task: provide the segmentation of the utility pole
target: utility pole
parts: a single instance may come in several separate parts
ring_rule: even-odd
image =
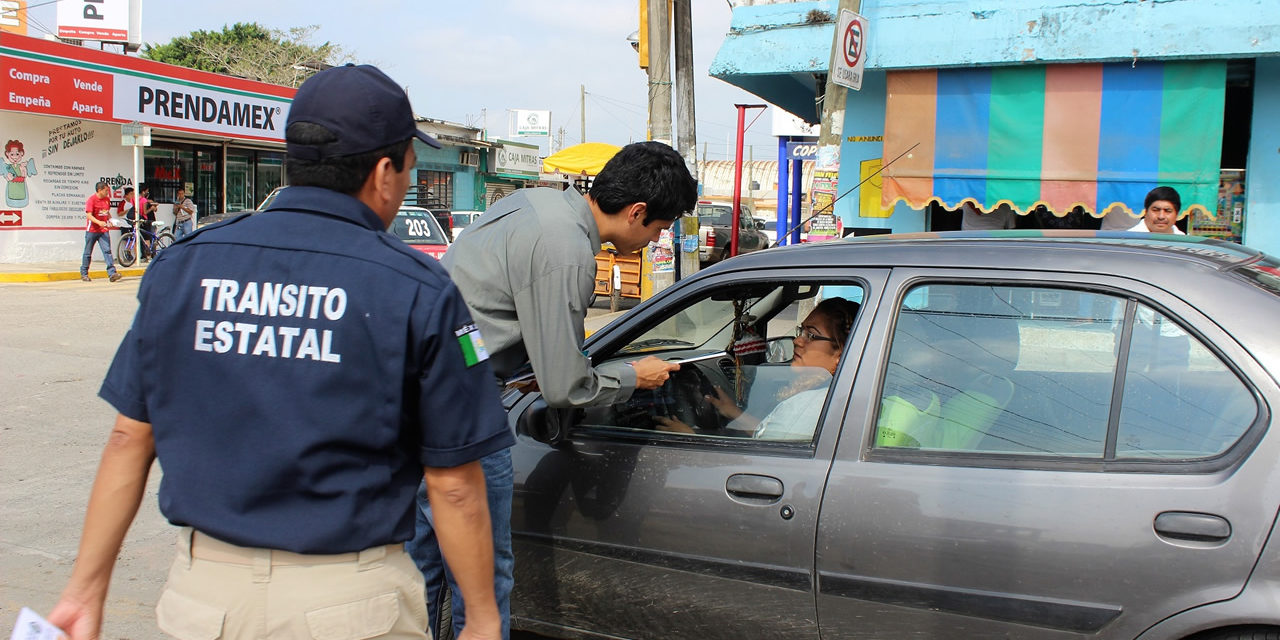
[[[695,106],[693,58],[693,39],[691,21],[691,0],[674,0],[673,5],[676,84],[677,143],[676,148],[685,159],[693,176],[697,179]]]
[[[663,142],[669,145],[673,142],[672,131],[670,57],[671,53],[670,17],[667,0],[648,0],[647,5],[648,42],[649,117],[650,121],[649,139]]]
[[[674,0],[672,5],[673,11],[677,133],[676,149],[682,155],[691,174],[696,180],[700,178],[697,163],[694,77],[693,64],[693,37],[691,19],[691,0]],[[683,238],[699,234],[697,216],[681,216],[673,227],[674,279],[678,280],[697,271],[699,267],[697,251],[685,252]]]
[[[836,57],[843,54],[835,44],[841,34],[833,34],[833,41],[823,93],[821,98],[820,119],[820,129],[817,159],[815,170],[838,170],[840,148],[843,135],[843,125],[848,89],[835,83],[831,72],[836,64]],[[839,0],[836,16],[838,25],[839,12],[846,9],[856,13],[860,11],[861,0]]]
[[[581,124],[581,138],[580,142],[584,143],[587,142],[586,133],[585,102],[585,85],[580,85],[580,102]]]

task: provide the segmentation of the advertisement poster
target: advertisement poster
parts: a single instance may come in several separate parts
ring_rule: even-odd
[[[834,201],[837,195],[838,177],[840,173],[836,170],[814,170],[811,189],[812,211],[816,213],[810,220],[807,226],[808,230],[806,242],[817,242],[840,237],[840,222],[834,214]]]
[[[661,233],[658,242],[650,244],[653,273],[674,272],[673,233],[668,229],[664,229]]]
[[[85,222],[84,205],[99,179],[111,185],[114,199],[121,197],[124,186],[132,186],[131,151],[120,145],[119,125],[82,120],[43,117],[12,113],[0,113],[0,143],[4,143],[4,201],[0,208],[0,259],[15,261],[20,239],[27,249],[53,252],[37,259],[71,259],[78,258],[83,247]],[[31,232],[41,232],[39,238],[27,236]]]

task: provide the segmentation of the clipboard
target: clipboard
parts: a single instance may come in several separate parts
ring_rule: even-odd
[[[666,362],[684,365],[682,364],[692,363],[728,357],[728,353],[724,351],[715,352],[683,359],[678,359],[666,360]]]

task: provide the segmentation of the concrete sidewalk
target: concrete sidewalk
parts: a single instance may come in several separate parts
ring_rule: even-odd
[[[76,280],[80,278],[80,261],[70,261],[12,264],[0,264],[0,283],[20,283]],[[108,277],[104,262],[99,258],[90,263],[89,278],[106,281]],[[117,271],[124,277],[139,277],[144,274],[148,263],[126,268],[117,266]]]

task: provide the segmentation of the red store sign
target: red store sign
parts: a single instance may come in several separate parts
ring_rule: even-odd
[[[7,109],[74,118],[109,120],[113,88],[113,77],[109,74],[7,56],[0,56],[0,67],[4,76],[3,100]]]

